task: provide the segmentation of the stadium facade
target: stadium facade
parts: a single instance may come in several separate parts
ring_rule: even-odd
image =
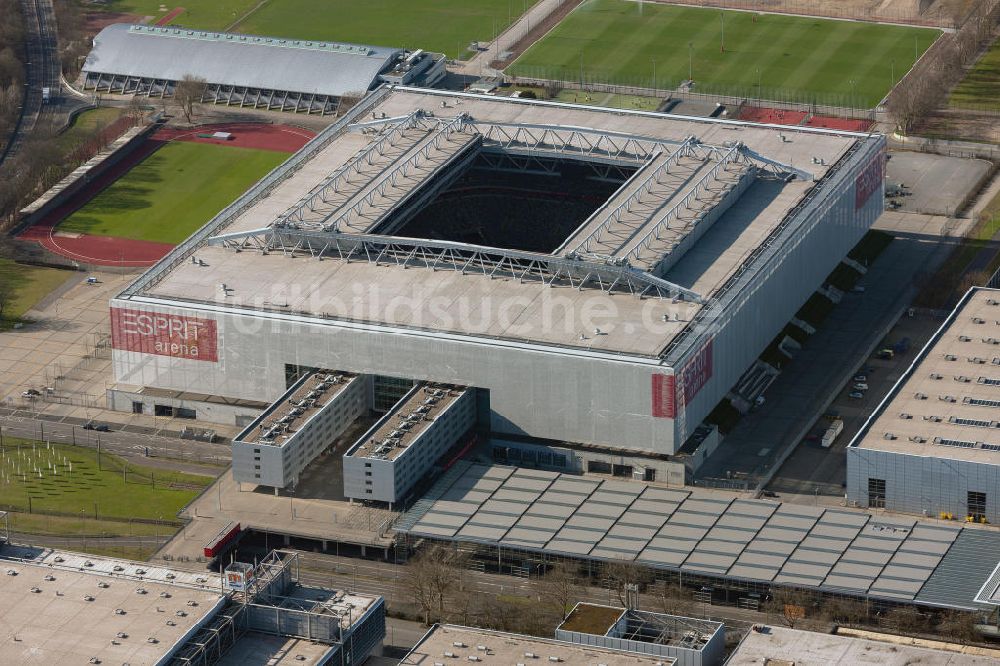
[[[1000,355],[1000,290],[974,287],[967,293],[847,447],[847,495],[853,505],[974,522],[1000,523]]]
[[[172,96],[177,84],[187,76],[205,81],[204,102],[285,111],[326,114],[335,112],[342,97],[361,97],[384,79],[392,83],[432,85],[444,75],[444,56],[419,50],[411,52],[393,48],[192,30],[178,27],[114,24],[104,28],[94,39],[93,47],[84,64],[81,79],[85,90],[152,97]]]
[[[305,367],[368,375],[384,378],[474,387],[482,426],[497,434],[664,455],[675,453],[883,210],[884,140],[883,136],[755,124],[398,87],[380,87],[112,300],[114,374],[120,384],[260,401],[275,399]]]

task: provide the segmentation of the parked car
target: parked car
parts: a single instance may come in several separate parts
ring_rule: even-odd
[[[864,293],[865,291],[865,287],[860,285],[857,285],[852,288],[852,292],[857,293]]]
[[[865,394],[859,391],[853,391],[848,394],[848,398],[855,399],[863,399],[864,395]]]
[[[866,382],[868,377],[864,374],[858,374],[853,377],[853,381],[858,382]]]
[[[100,432],[109,432],[110,428],[107,424],[95,423],[91,421],[91,422],[86,423],[83,427],[84,430],[92,430]]]
[[[40,391],[33,389],[27,389],[20,395],[24,398],[35,398],[41,395]]]
[[[866,391],[870,388],[867,383],[858,382],[853,385],[852,388],[857,391]]]

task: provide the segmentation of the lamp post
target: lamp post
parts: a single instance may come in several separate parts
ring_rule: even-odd
[[[689,58],[689,81],[693,81],[693,42],[689,42],[688,46]]]

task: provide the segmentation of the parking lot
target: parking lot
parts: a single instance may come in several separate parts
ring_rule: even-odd
[[[846,461],[845,448],[880,402],[907,369],[919,350],[943,321],[941,317],[915,312],[913,317],[904,315],[884,339],[888,343],[895,343],[907,337],[910,341],[909,351],[902,353],[894,353],[892,359],[878,358],[878,352],[884,345],[877,346],[874,354],[855,368],[854,373],[824,414],[841,418],[844,423],[844,429],[829,448],[822,448],[820,438],[830,421],[822,416],[814,422],[808,434],[778,471],[766,489],[786,499],[805,498],[820,496],[843,498],[846,479]],[[864,374],[867,390],[856,390],[854,377]]]

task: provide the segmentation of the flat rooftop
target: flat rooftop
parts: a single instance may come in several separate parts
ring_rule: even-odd
[[[651,484],[460,461],[425,494],[434,502],[412,509],[396,522],[395,529],[415,537],[502,546],[506,550],[517,550],[583,559],[635,561],[651,567],[695,574],[819,589],[828,592],[959,608],[977,608],[975,597],[1000,560],[1000,530],[856,510],[749,499],[730,493],[683,489]],[[948,573],[961,566],[962,580]]]
[[[428,429],[434,421],[460,397],[468,390],[464,387],[442,384],[422,383],[412,392],[395,405],[376,426],[375,432],[364,436],[359,444],[344,455],[354,457],[394,460]]]
[[[856,145],[867,140],[865,135],[677,116],[398,87],[376,91],[238,201],[124,292],[121,298],[149,298],[325,318],[331,322],[349,322],[650,357],[660,354],[702,307],[781,226]],[[389,238],[372,231],[389,211],[418,200],[433,181],[470,150],[499,151],[511,159],[538,157],[626,163],[636,172],[553,254],[521,253],[519,262],[554,266],[599,266],[616,272],[615,262],[628,261],[632,277],[643,276],[662,256],[678,252],[661,278],[686,294],[683,298],[640,299],[621,289],[621,282],[601,277],[616,290],[558,288],[538,280],[480,271],[442,269],[443,263],[424,257],[418,268],[409,249],[345,256],[342,244]],[[690,248],[677,248],[689,232],[752,167],[755,177]],[[551,129],[570,142],[560,147],[537,136]],[[615,313],[604,328],[594,331],[594,311]],[[797,177],[763,177],[774,165],[796,171]],[[474,245],[439,243],[450,252],[474,252]],[[419,129],[404,124],[416,114],[421,117]],[[468,132],[480,143],[469,149]]]
[[[255,631],[250,631],[241,635],[238,641],[216,662],[216,666],[314,666],[323,662],[324,657],[332,650],[333,646],[304,639],[267,634]]]
[[[154,387],[123,384],[116,384],[115,389],[120,391],[127,392],[149,397],[201,402],[222,405],[245,407],[249,409],[263,410],[269,406],[269,402],[231,398],[194,392],[158,388]]]
[[[917,356],[852,444],[861,448],[1000,465],[1000,290],[976,287],[969,291],[941,327]]]
[[[379,601],[379,597],[341,590],[332,590],[301,586],[297,586],[276,606],[315,613],[336,615],[341,617],[340,624],[343,629],[348,629],[360,620],[364,613]]]
[[[750,631],[727,662],[728,666],[775,666],[792,664],[796,666],[855,666],[859,664],[879,664],[883,666],[911,666],[915,664],[933,664],[937,666],[984,666],[997,663],[997,654],[981,655],[911,646],[902,643],[818,633],[772,626],[762,626],[762,631]],[[967,652],[974,652],[976,648],[965,648]],[[997,653],[995,650],[983,651]]]
[[[672,666],[677,662],[674,658],[642,655],[634,653],[580,645],[549,639],[449,625],[435,625],[400,662],[401,666],[425,666],[450,659],[467,663],[474,655],[476,663],[488,665],[508,666],[534,659],[527,654],[537,655],[533,658],[545,663],[558,660],[563,663],[575,665],[634,666]]]
[[[191,629],[207,618],[224,599],[218,590],[182,587],[171,582],[157,582],[148,578],[138,581],[132,576],[124,576],[113,570],[115,566],[127,566],[133,574],[138,564],[91,558],[95,566],[75,569],[53,561],[62,556],[68,566],[73,556],[50,553],[51,559],[39,561],[0,559],[0,664],[86,664],[93,656],[108,664],[153,664],[165,657]]]
[[[320,370],[305,377],[303,381],[272,404],[270,408],[247,427],[234,441],[281,447],[290,439],[314,416],[341,393],[358,376],[348,373]]]

